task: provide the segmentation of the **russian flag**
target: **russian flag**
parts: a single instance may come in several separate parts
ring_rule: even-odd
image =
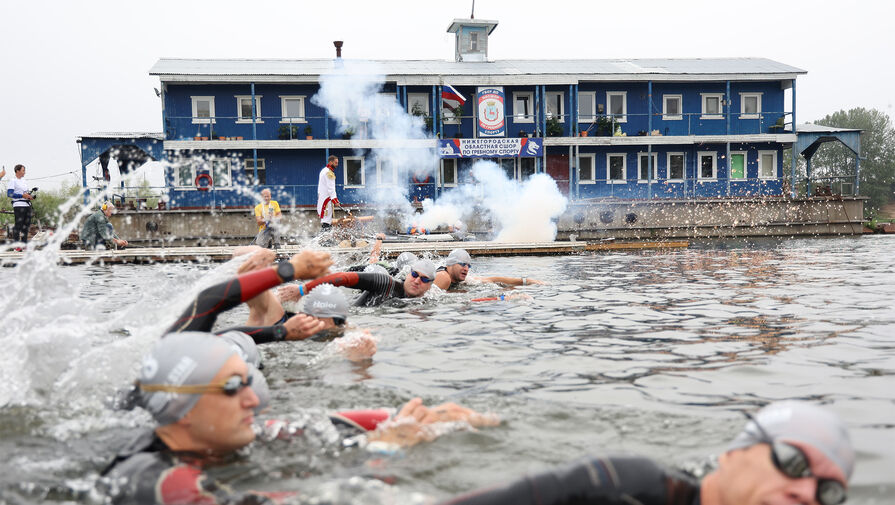
[[[460,92],[450,85],[446,84],[443,85],[442,96],[443,103],[445,107],[454,108],[463,105],[466,100]]]

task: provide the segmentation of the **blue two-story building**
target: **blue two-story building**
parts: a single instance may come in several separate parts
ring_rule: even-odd
[[[488,60],[488,39],[498,24],[491,20],[456,19],[447,30],[456,36],[454,60],[372,61],[383,75],[379,96],[391,97],[409,115],[418,116],[426,135],[400,140],[400,149],[446,153],[446,144],[460,146],[497,138],[538,149],[518,149],[511,154],[469,149],[469,153],[438,157],[409,171],[397,169],[381,151],[395,149],[395,139],[385,141],[371,130],[377,106],[359,107],[350,126],[313,98],[321,88],[321,77],[333,72],[342,60],[224,60],[160,59],[150,70],[161,82],[163,140],[148,154],[168,161],[168,208],[235,208],[253,206],[260,187],[272,188],[280,202],[298,208],[315,206],[318,173],[330,154],[341,158],[336,186],[343,203],[369,205],[371,192],[400,188],[412,199],[434,198],[467,180],[470,167],[478,158],[494,159],[511,179],[523,180],[534,173],[547,172],[572,202],[741,199],[795,196],[795,185],[784,186],[784,174],[794,175],[795,158],[784,159],[784,150],[796,144],[795,117],[796,79],[804,70],[763,58],[568,60]],[[441,94],[448,84],[467,99],[459,108],[444,107]],[[495,131],[487,126],[493,112],[501,126]]]

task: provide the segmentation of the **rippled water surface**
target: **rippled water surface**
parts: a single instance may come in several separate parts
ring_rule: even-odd
[[[689,249],[554,257],[475,258],[471,274],[527,276],[550,282],[515,290],[532,295],[529,301],[471,302],[501,292],[495,285],[478,285],[464,293],[436,294],[400,306],[358,310],[349,321],[379,337],[379,351],[370,363],[356,364],[342,358],[323,342],[273,344],[262,348],[275,403],[269,416],[281,418],[312,415],[332,409],[397,406],[417,395],[430,402],[453,401],[502,416],[502,427],[450,434],[381,461],[307,440],[254,446],[247,460],[218,475],[238,489],[300,489],[306,496],[360,503],[402,503],[442,497],[569,461],[586,454],[627,452],[645,454],[673,465],[691,466],[720,451],[744,424],[741,412],[777,399],[798,398],[826,404],[846,419],[859,455],[849,503],[873,504],[892,503],[895,460],[895,237],[872,236],[859,238],[712,242],[694,243]],[[98,470],[128,433],[151,422],[142,412],[111,412],[104,402],[115,389],[135,379],[138,359],[198,291],[235,273],[236,264],[56,267],[49,254],[2,273],[6,287],[0,295],[5,330],[0,337],[0,450],[0,502],[27,503],[91,500],[89,490]],[[222,325],[241,323],[247,312],[240,308],[224,316]],[[392,486],[368,477],[387,477]]]

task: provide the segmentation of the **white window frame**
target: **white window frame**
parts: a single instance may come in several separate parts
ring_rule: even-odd
[[[748,151],[731,151],[730,154],[731,157],[728,164],[728,178],[731,180],[742,181],[748,179]],[[744,169],[743,178],[732,178],[732,157],[735,155],[744,155]]]
[[[423,93],[416,92],[412,93],[407,94],[408,99],[407,103],[408,107],[407,113],[413,116],[413,105],[415,101],[414,98],[418,98],[423,97],[425,106],[423,109],[424,116],[431,116],[430,105],[429,93]]]
[[[663,113],[662,120],[683,120],[683,102],[681,94],[663,94]],[[678,99],[678,114],[668,114],[668,99]]]
[[[191,96],[192,108],[192,124],[208,124],[216,122],[215,103],[215,96]],[[210,118],[201,118],[197,116],[197,101],[209,101],[209,108]]]
[[[597,122],[596,111],[596,92],[579,92],[578,95],[578,118],[579,128],[581,123],[591,124]],[[583,118],[580,109],[580,96],[589,96],[591,99],[591,109],[588,114],[586,114]],[[589,117],[589,119],[585,118]]]
[[[212,178],[212,183],[214,188],[228,188],[234,186],[233,179],[231,158],[217,157],[206,160],[209,166],[209,172]],[[214,169],[214,163],[226,163],[227,178],[230,184],[224,185],[219,184]]]
[[[442,158],[441,163],[440,169],[438,174],[438,178],[437,185],[445,187],[457,187],[458,183],[458,172],[459,158]],[[445,168],[445,162],[452,162],[453,173],[454,177],[453,176],[454,183],[443,183],[443,176]]]
[[[174,186],[175,190],[193,190],[197,189],[195,185],[195,180],[197,172],[195,162],[187,161],[175,166],[174,181]],[[186,165],[189,167],[191,176],[188,184],[180,184],[180,170],[181,165]]]
[[[758,175],[759,179],[766,180],[778,179],[777,172],[778,161],[777,156],[777,151],[773,150],[759,150],[758,153]],[[773,175],[767,176],[762,175],[762,157],[766,154],[771,154],[773,157]]]
[[[724,93],[701,93],[701,100],[702,106],[700,119],[723,119],[724,115]],[[710,98],[717,98],[718,100],[719,114],[711,114],[707,113],[707,100]]]
[[[702,181],[717,181],[718,167],[717,151],[697,151],[697,180]],[[702,177],[702,156],[711,156],[713,158],[712,177]]]
[[[555,100],[558,96],[558,104],[560,109],[557,114],[558,116],[558,121],[561,123],[565,123],[564,118],[565,114],[564,107],[564,92],[560,91],[545,91],[545,110],[548,118],[552,117],[548,111],[547,105],[551,102],[555,102]]]
[[[627,184],[626,174],[627,175],[627,153],[606,153],[606,180],[607,184]],[[610,179],[610,159],[617,156],[621,156],[623,161],[622,168],[622,179]]]
[[[383,179],[382,175],[383,171],[383,160],[381,158],[377,158],[376,175],[376,179],[377,185],[382,186],[397,186],[398,182],[398,177],[397,164],[391,163],[392,178],[392,182],[383,183]]]
[[[762,112],[762,93],[758,92],[751,92],[747,93],[739,93],[740,97],[740,119],[759,119]],[[745,113],[745,99],[748,98],[756,98],[757,106],[755,113]]]
[[[582,154],[579,153],[578,158],[579,160],[577,164],[578,174],[578,184],[596,184],[596,170],[595,161],[596,155],[592,153],[588,153]],[[580,160],[585,158],[589,158],[591,165],[591,179],[581,179],[581,167]]]
[[[641,179],[642,171],[643,170],[641,157],[651,154],[653,158],[653,177],[652,182],[658,182],[658,153],[656,152],[649,153],[645,151],[637,153],[637,183],[648,183],[647,179]]]
[[[534,96],[533,92],[528,91],[526,92],[513,92],[513,119],[514,123],[534,123]],[[517,97],[521,96],[527,96],[529,109],[528,114],[521,118],[516,109],[516,105]]]
[[[687,159],[686,152],[668,152],[666,156],[666,182],[678,183],[682,182],[686,179]],[[681,156],[683,161],[682,165],[682,171],[681,178],[672,178],[670,173],[671,165],[671,157],[677,155]]]
[[[613,119],[615,123],[627,123],[627,91],[606,91],[606,114]],[[614,117],[614,116],[611,110],[611,96],[621,96],[622,98],[623,111],[621,117]]]
[[[254,167],[250,168],[248,165],[249,162],[254,162],[254,158],[249,157],[243,160],[243,174],[251,184],[250,176],[249,174],[253,171]],[[257,169],[260,176],[260,172],[264,172],[266,169],[266,163],[264,158],[257,158],[258,165]],[[258,184],[266,184],[266,175],[265,178],[265,182],[263,183],[259,181]]]
[[[279,122],[288,124],[307,123],[306,114],[306,95],[280,95],[281,105],[281,117]],[[299,100],[300,102],[301,116],[287,116],[286,100]]]
[[[243,117],[242,114],[241,104],[242,100],[247,100],[251,103],[251,95],[235,95],[237,107],[237,115],[236,124],[252,124],[252,117]],[[256,118],[255,123],[258,124],[263,123],[261,109],[261,95],[255,95],[255,112]]]
[[[344,180],[343,188],[361,188],[365,187],[365,160],[363,156],[343,156],[342,160],[343,172],[343,182]],[[347,172],[349,160],[360,160],[360,165],[361,181],[360,185],[348,185],[348,176]]]

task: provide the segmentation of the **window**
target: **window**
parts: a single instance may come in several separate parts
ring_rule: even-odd
[[[663,95],[663,120],[679,120],[683,119],[682,114],[682,95]]]
[[[478,51],[479,34],[476,30],[469,33],[469,49],[472,53]]]
[[[440,182],[446,187],[453,187],[457,186],[457,169],[458,159],[442,159],[441,168],[441,178]]]
[[[377,159],[377,184],[382,185],[394,185],[397,181],[397,168],[395,164],[389,160]]]
[[[718,176],[716,175],[717,161],[717,152],[700,151],[702,152],[698,152],[699,166],[699,173],[698,175],[699,179],[714,179]]]
[[[626,122],[626,92],[607,92],[608,113],[614,117],[615,122]]]
[[[252,101],[251,96],[236,96],[237,104],[237,112],[238,114],[237,123],[251,123],[253,118],[252,109]],[[261,111],[261,95],[255,95],[255,111],[256,123],[261,123],[262,114]]]
[[[192,96],[192,124],[206,124],[214,122],[215,115],[214,96]]]
[[[579,154],[578,159],[578,182],[582,184],[591,184],[595,182],[595,169],[594,164],[595,154]]]
[[[723,117],[722,106],[723,94],[716,94],[702,93],[702,114],[701,119],[722,119]]]
[[[181,162],[175,166],[175,185],[181,187],[194,186],[195,182],[195,177],[192,163],[188,162]]]
[[[212,178],[214,187],[226,187],[231,186],[230,159],[216,159],[210,161]]]
[[[515,92],[513,95],[513,121],[517,123],[534,123],[534,118],[532,112],[533,96],[533,92]]]
[[[344,186],[345,188],[354,187],[362,187],[365,185],[364,164],[364,158],[360,157],[349,157],[347,156],[343,158],[343,166]]]
[[[564,96],[563,92],[549,91],[545,93],[546,108],[547,118],[557,117],[560,122],[564,122]]]
[[[578,97],[578,123],[592,123],[596,121],[596,92],[579,92]]]
[[[652,159],[652,165],[650,168],[649,161],[650,155],[647,153],[638,153],[638,182],[645,182],[649,180],[657,181],[657,153],[652,153],[651,157]],[[649,177],[650,174],[653,177]]]
[[[761,93],[740,93],[740,98],[741,110],[740,119],[758,119],[761,112]]]
[[[731,152],[730,167],[730,173],[729,178],[732,180],[741,180],[746,178],[746,169],[747,153],[744,151],[737,151],[735,152]]]
[[[670,181],[681,181],[684,179],[685,169],[685,153],[679,152],[669,152],[667,155],[667,179]]]
[[[412,115],[419,116],[427,116],[430,114],[429,93],[408,93],[408,109]]]
[[[525,180],[532,176],[535,172],[535,158],[519,158],[520,174],[520,179]]]
[[[607,154],[607,179],[608,183],[625,183],[626,161],[626,154]]]
[[[777,151],[758,151],[758,174],[760,179],[772,179],[777,177]]]
[[[280,96],[281,102],[281,123],[302,123],[306,122],[305,113],[305,96]]]
[[[504,172],[508,180],[512,180],[516,179],[515,172],[515,160],[511,158],[502,158],[497,160],[497,162]]]
[[[258,174],[258,180],[254,181],[254,172],[255,162],[254,158],[248,158],[244,160],[244,173],[249,183],[253,185],[257,184],[264,185],[266,184],[266,179],[265,160],[260,158],[257,160]]]

